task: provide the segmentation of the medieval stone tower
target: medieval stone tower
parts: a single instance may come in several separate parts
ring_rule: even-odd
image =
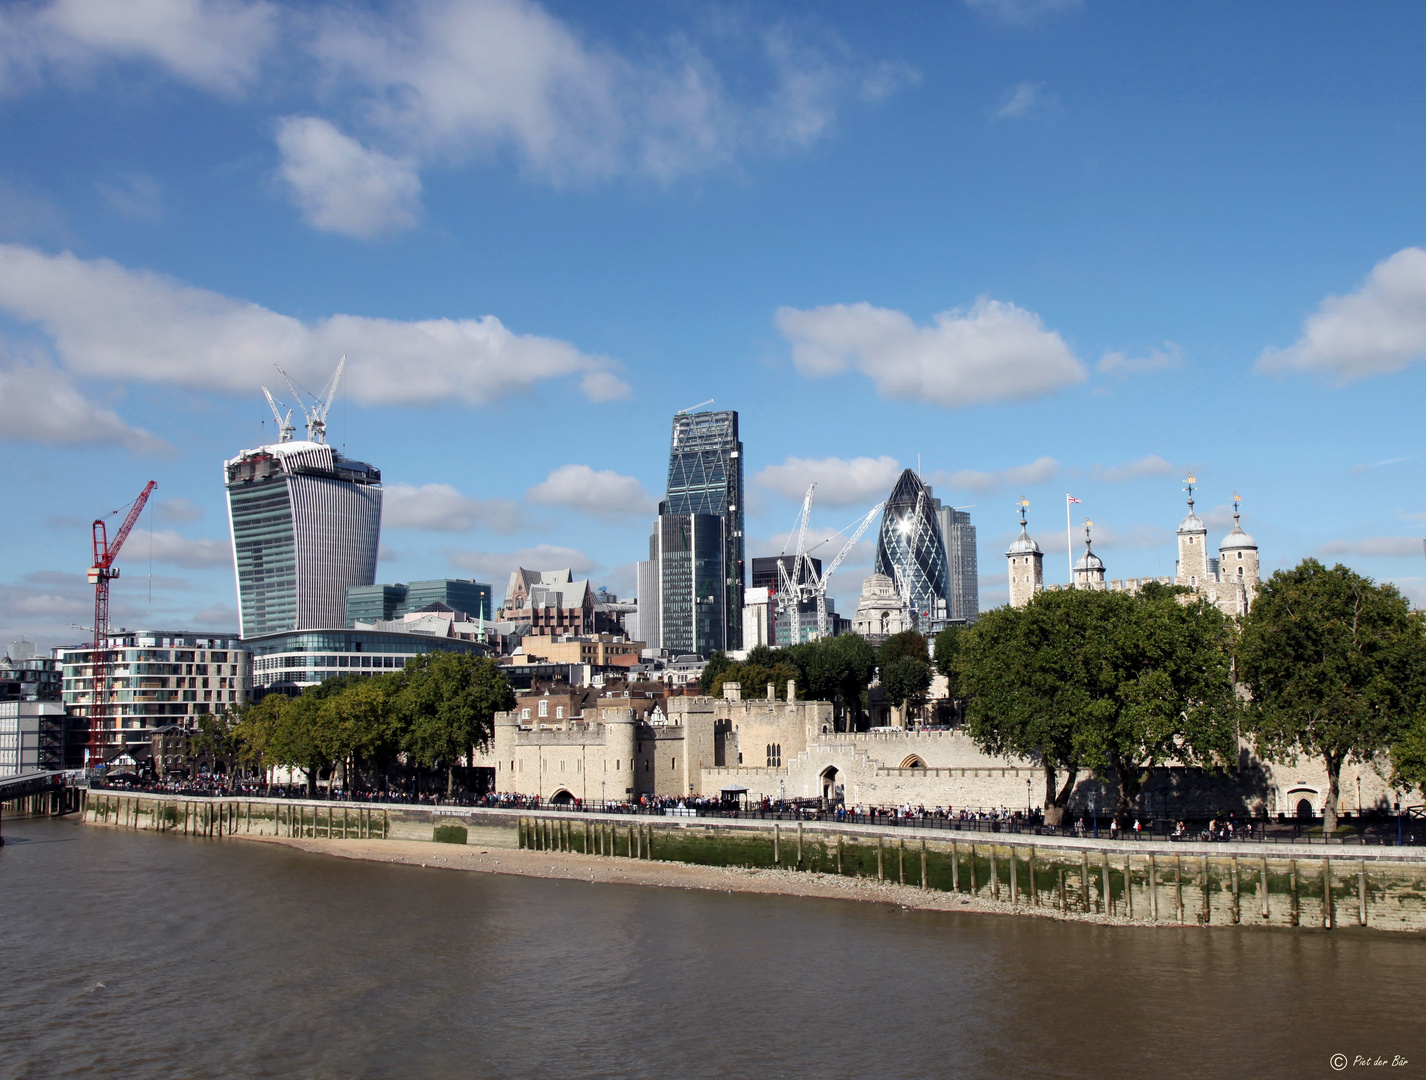
[[[1208,559],[1206,525],[1194,510],[1193,488],[1196,482],[1193,476],[1187,478],[1188,512],[1177,529],[1178,557],[1175,584],[1195,588],[1211,580],[1211,570]]]
[[[1021,533],[1012,543],[1006,553],[1008,564],[1010,603],[1012,607],[1024,607],[1043,587],[1043,554],[1038,544],[1028,534],[1026,527],[1026,510],[1028,503],[1023,497],[1021,501]]]
[[[1245,613],[1251,606],[1256,596],[1260,581],[1259,551],[1254,538],[1242,530],[1240,523],[1240,499],[1235,491],[1234,498],[1234,528],[1220,545],[1219,558],[1219,579],[1225,585],[1238,585],[1239,594],[1236,599],[1241,609],[1230,613],[1237,614]]]

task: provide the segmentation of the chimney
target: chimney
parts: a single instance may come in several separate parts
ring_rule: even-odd
[[[795,680],[789,680],[787,684],[787,701],[790,703],[796,701],[796,684]]]
[[[771,680],[767,684],[767,700],[771,701],[775,700],[775,685]]]

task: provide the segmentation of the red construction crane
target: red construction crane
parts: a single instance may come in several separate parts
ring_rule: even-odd
[[[88,765],[96,764],[101,754],[102,721],[109,715],[112,696],[108,642],[109,630],[109,582],[121,574],[114,564],[130,531],[139,518],[151,493],[156,486],[156,481],[149,481],[130,509],[112,544],[108,542],[106,524],[103,519],[95,519],[92,526],[94,562],[88,572],[88,581],[95,586],[95,603],[91,701],[91,712]]]

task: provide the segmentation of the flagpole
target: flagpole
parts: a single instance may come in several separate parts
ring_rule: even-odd
[[[1069,583],[1072,587],[1074,583],[1073,574],[1073,557],[1071,511],[1071,497],[1067,492],[1066,497],[1066,526],[1067,548],[1067,562],[1069,573]]]

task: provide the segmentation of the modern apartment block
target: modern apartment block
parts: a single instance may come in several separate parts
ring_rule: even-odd
[[[166,630],[122,630],[110,636],[109,653],[112,690],[107,714],[96,714],[92,645],[86,645],[56,650],[62,669],[62,694],[67,712],[76,717],[87,717],[98,733],[97,742],[102,755],[124,742],[148,740],[150,730],[174,724],[191,730],[199,716],[234,708],[249,702],[252,684],[252,655],[245,643],[233,635]]]
[[[323,442],[285,441],[244,452],[224,465],[236,573],[241,637],[248,638],[305,629],[340,628],[346,624],[346,589],[374,584],[382,502],[381,475],[374,466],[347,459]]]

